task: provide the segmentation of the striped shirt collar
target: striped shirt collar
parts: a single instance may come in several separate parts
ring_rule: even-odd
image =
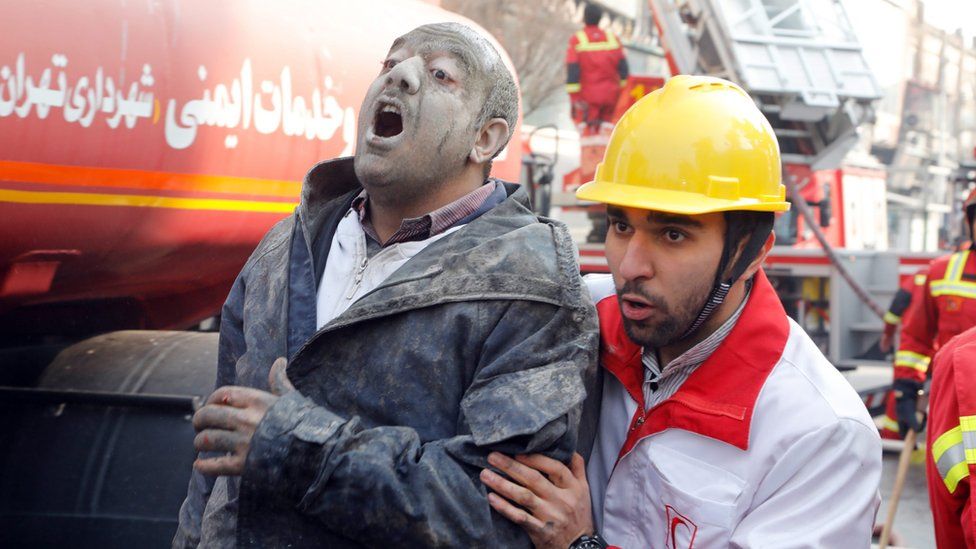
[[[488,180],[485,184],[457,200],[420,217],[403,219],[400,227],[387,241],[382,243],[383,247],[402,242],[425,240],[442,233],[463,219],[475,213],[496,188],[495,180]],[[368,195],[365,189],[353,200],[352,209],[357,212],[363,230],[368,237],[377,243],[381,242],[370,220]]]
[[[749,290],[735,312],[716,330],[703,340],[684,352],[662,368],[659,364],[656,350],[649,348],[642,349],[642,362],[645,368],[645,382],[655,382],[681,372],[688,375],[699,366],[713,353],[732,330],[739,318],[749,298]]]
[[[751,426],[760,394],[771,373],[782,360],[794,326],[764,272],[760,268],[751,280],[752,287],[744,308],[734,327],[724,340],[678,387],[674,394],[651,408],[646,405],[643,377],[646,370],[641,363],[642,349],[627,336],[618,304],[608,299],[597,304],[600,315],[601,346],[600,357],[604,368],[620,382],[630,398],[645,406],[644,422],[636,413],[619,455],[624,457],[641,440],[668,429],[679,429],[717,440],[748,451]],[[653,396],[664,392],[664,385]]]

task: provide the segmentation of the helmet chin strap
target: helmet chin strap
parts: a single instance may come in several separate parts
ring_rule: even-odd
[[[755,258],[766,241],[772,228],[772,222],[760,224],[750,237],[726,279],[721,278],[734,252],[735,245],[727,236],[722,256],[711,291],[704,305],[693,322],[678,340],[686,339],[696,332],[724,302],[731,288],[752,262]]]

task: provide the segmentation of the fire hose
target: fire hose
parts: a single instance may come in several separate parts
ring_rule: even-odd
[[[813,233],[831,264],[835,267],[840,275],[851,288],[859,299],[878,317],[883,319],[885,310],[875,302],[864,288],[850,273],[841,261],[827,239],[815,218],[812,210],[800,191],[803,185],[797,183],[784,169],[784,181],[790,201],[803,218],[806,225]],[[804,185],[810,178],[808,177],[803,180]]]

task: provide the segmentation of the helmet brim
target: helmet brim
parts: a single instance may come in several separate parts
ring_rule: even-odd
[[[725,199],[706,196],[701,194],[641,186],[599,181],[594,181],[585,184],[577,190],[576,197],[580,200],[619,206],[687,215],[693,215],[729,211],[757,211],[780,212],[789,210],[790,203],[772,195],[768,201],[753,198]]]

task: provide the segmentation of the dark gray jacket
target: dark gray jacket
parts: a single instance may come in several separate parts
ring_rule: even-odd
[[[522,530],[491,511],[478,475],[492,449],[511,454],[541,452],[565,461],[577,446],[577,429],[586,380],[595,373],[598,340],[595,312],[579,277],[570,236],[560,223],[535,217],[528,208],[526,191],[511,184],[508,199],[452,234],[432,244],[330,323],[314,333],[316,276],[322,269],[322,240],[307,242],[303,235],[319,235],[327,243],[358,188],[349,158],[316,165],[307,177],[298,213],[275,226],[256,249],[233,287],[222,313],[218,385],[235,384],[267,389],[268,370],[276,356],[290,356],[288,375],[297,390],[279,399],[258,427],[240,484],[229,478],[208,503],[215,482],[194,472],[174,546],[192,546],[198,543],[202,519],[206,539],[233,540],[233,511],[237,510],[236,545],[272,547],[373,546],[517,547],[530,545]]]

